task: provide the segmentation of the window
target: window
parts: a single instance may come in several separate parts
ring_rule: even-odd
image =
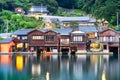
[[[20,36],[18,36],[17,39],[20,39]]]
[[[103,40],[104,41],[108,42],[109,41],[109,37],[105,37],[104,35]]]
[[[73,41],[83,41],[83,40],[82,36],[74,36],[73,39]]]
[[[61,42],[69,42],[69,39],[61,39]]]
[[[43,40],[44,38],[44,36],[39,36],[35,35],[37,36],[32,36],[32,39],[35,40]]]
[[[110,37],[110,42],[114,42],[115,41],[115,37],[110,36],[112,37]]]
[[[22,40],[23,40],[27,39],[27,36],[22,36]]]
[[[103,37],[103,41],[106,41],[106,37]]]
[[[54,37],[56,36],[49,35],[51,36],[47,35],[46,37],[46,41],[54,41]]]
[[[69,39],[62,39],[59,41],[63,44],[69,44]]]

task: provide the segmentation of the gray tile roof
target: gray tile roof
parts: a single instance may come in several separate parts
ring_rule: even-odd
[[[69,35],[70,31],[71,33],[73,29],[71,28],[62,28],[60,29],[37,29],[38,30],[43,32],[47,32],[47,31],[51,30],[55,32],[60,33],[60,35]],[[79,27],[79,30],[85,32],[97,32],[99,31],[95,28],[97,27],[93,27],[87,26],[85,27]],[[26,35],[30,32],[36,29],[24,29],[25,30],[18,30],[13,33],[16,35]]]
[[[62,17],[58,19],[61,21],[89,21],[90,19],[90,17],[86,17],[85,15],[85,17],[83,16],[81,17]]]
[[[93,27],[88,26],[84,27],[79,27],[79,30],[87,33],[88,32],[97,32],[99,31],[95,28],[97,27]]]
[[[9,36],[13,35],[11,34],[13,33],[0,33],[0,37]]]
[[[18,30],[13,33],[13,34],[18,35],[28,35],[26,34],[33,30],[35,29],[24,29],[22,30]]]
[[[72,28],[63,28],[61,29],[54,29],[59,33],[61,34],[59,35],[69,35],[69,34],[72,30]]]
[[[14,38],[7,38],[1,41],[0,42],[1,43],[8,43],[14,40],[12,39]]]

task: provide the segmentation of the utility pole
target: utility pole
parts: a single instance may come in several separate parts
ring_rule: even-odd
[[[43,10],[42,9],[43,9],[42,6],[43,7],[41,3],[41,7],[40,6],[41,10],[40,11],[42,15]]]
[[[6,31],[8,34],[8,28],[9,24],[8,26],[8,20],[6,23]]]
[[[117,27],[118,29],[119,21],[119,15],[117,11]]]

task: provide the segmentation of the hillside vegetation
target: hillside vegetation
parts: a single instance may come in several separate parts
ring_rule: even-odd
[[[117,16],[116,16],[118,12],[119,18],[119,23],[120,21],[120,0],[0,0],[0,12],[1,10],[0,19],[0,26],[3,26],[4,23],[5,25],[7,20],[9,24],[9,26],[13,27],[8,31],[10,31],[22,28],[30,28],[34,26],[34,27],[38,26],[37,27],[43,22],[33,19],[35,18],[31,18],[23,17],[22,15],[20,16],[16,15],[13,13],[12,13],[16,7],[20,7],[24,8],[24,9],[27,14],[28,9],[33,5],[37,5],[40,6],[41,4],[47,6],[47,7],[51,14],[55,15],[64,16],[75,16],[73,15],[68,14],[70,13],[66,13],[65,14],[64,9],[70,10],[73,9],[77,16],[80,16],[84,11],[84,14],[93,14],[91,15],[98,19],[103,19],[103,18],[109,22],[111,24],[108,26],[112,26],[112,28],[120,30],[120,24],[118,28],[116,28],[117,22]],[[8,10],[10,11],[5,11],[3,10]],[[34,23],[30,21],[35,21]]]

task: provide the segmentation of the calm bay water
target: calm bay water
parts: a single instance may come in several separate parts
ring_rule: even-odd
[[[38,57],[30,55],[18,55],[14,56],[8,55],[0,55],[0,80],[120,80],[120,57],[111,55],[112,56],[106,55],[83,55],[69,56],[65,56],[51,55],[50,57],[42,56]]]

